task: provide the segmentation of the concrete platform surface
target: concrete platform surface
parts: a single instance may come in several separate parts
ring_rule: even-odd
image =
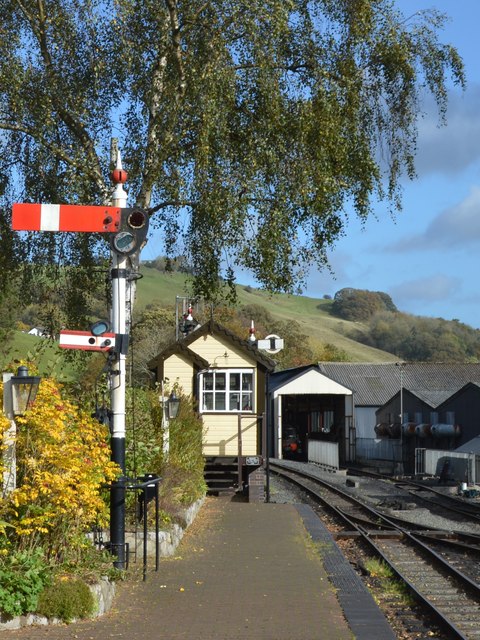
[[[140,570],[138,580],[121,583],[112,611],[97,620],[58,626],[30,627],[4,633],[4,638],[35,640],[54,639],[104,640],[115,638],[129,640],[251,640],[348,640],[364,638],[386,640],[393,637],[386,622],[353,573],[344,576],[349,567],[309,507],[286,504],[262,504],[247,503],[230,496],[208,498],[194,522],[187,531],[175,557],[161,560],[158,572],[148,572],[147,582],[142,582]],[[337,586],[331,576],[337,571],[342,579]],[[346,621],[350,604],[353,618]],[[376,619],[380,620],[380,627],[374,628]],[[313,538],[307,531],[313,526]]]

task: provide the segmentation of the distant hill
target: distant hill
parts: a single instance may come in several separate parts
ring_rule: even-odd
[[[366,362],[371,363],[394,362],[400,359],[411,361],[462,362],[480,362],[480,332],[458,322],[415,316],[398,312],[392,312],[387,308],[368,321],[355,321],[343,319],[333,312],[335,300],[283,294],[272,294],[250,286],[238,284],[237,289],[238,306],[258,306],[267,313],[257,319],[256,327],[263,326],[268,331],[264,316],[270,317],[273,322],[295,322],[299,329],[294,329],[293,333],[308,335],[312,340],[311,351],[320,353],[325,345],[330,345],[350,362]],[[142,264],[140,270],[141,277],[137,282],[137,293],[134,313],[138,314],[150,305],[170,308],[173,316],[177,296],[186,297],[188,293],[187,275],[180,272],[166,273],[148,264]],[[57,345],[46,339],[25,334],[17,331],[12,343],[0,345],[0,364],[5,367],[12,359],[22,359],[28,356],[28,352],[35,353],[34,360],[39,361],[41,370],[51,371],[55,370],[68,380],[74,373],[69,360]],[[248,339],[251,318],[244,315],[244,337]],[[257,338],[266,337],[257,332]],[[358,317],[358,312],[350,315]]]
[[[264,307],[274,319],[282,321],[296,321],[300,326],[301,332],[322,343],[329,343],[347,353],[351,362],[369,362],[373,363],[394,361],[399,359],[391,354],[360,343],[343,335],[351,330],[362,331],[362,323],[345,321],[331,315],[330,311],[333,301],[300,296],[281,294],[272,295],[264,291],[247,286],[237,285],[238,304],[242,306],[255,304]],[[35,354],[34,359],[39,363],[40,375],[54,370],[59,379],[69,380],[76,377],[64,351],[55,343],[47,339],[16,331],[12,342],[5,346],[5,350],[0,349],[0,365],[5,368],[11,361],[28,358],[30,354]],[[149,305],[157,305],[174,308],[177,296],[184,296],[188,294],[185,274],[177,273],[164,273],[154,268],[142,265],[140,270],[142,278],[138,280],[135,307],[136,312],[143,310]],[[245,326],[245,338],[248,337],[249,326]],[[258,334],[258,338],[265,337]]]
[[[238,305],[256,304],[265,308],[277,320],[298,322],[303,333],[322,343],[329,343],[346,352],[352,362],[367,362],[374,363],[395,361],[399,358],[390,353],[367,346],[345,336],[345,334],[353,330],[357,333],[362,333],[362,324],[339,319],[331,314],[332,300],[319,299],[303,296],[280,294],[272,294],[249,286],[237,285]],[[176,296],[187,296],[186,277],[179,272],[169,273],[161,272],[154,268],[142,265],[141,270],[142,277],[137,283],[136,309],[142,309],[151,303],[166,306],[175,306]],[[245,338],[247,338],[249,327],[245,327]]]

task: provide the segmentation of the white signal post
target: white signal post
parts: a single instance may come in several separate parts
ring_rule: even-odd
[[[110,515],[110,536],[111,552],[118,558],[113,564],[120,569],[124,569],[126,565],[125,550],[125,464],[126,412],[125,408],[126,386],[126,355],[117,349],[110,379],[111,392],[112,434],[111,446],[112,458],[122,469],[122,478],[112,486],[111,492]],[[126,335],[126,329],[127,271],[128,257],[112,250],[112,268],[111,272],[112,286],[112,304],[111,317],[112,331],[118,335]],[[123,186],[127,179],[127,173],[123,170],[119,150],[117,156],[116,167],[112,174],[115,187],[112,197],[112,206],[125,209],[127,202],[127,194]]]
[[[128,263],[129,257],[139,252],[144,244],[148,230],[148,214],[139,208],[127,209],[127,194],[122,186],[127,181],[127,173],[123,170],[119,151],[112,177],[115,186],[112,196],[112,206],[86,206],[82,205],[17,203],[12,206],[12,229],[17,231],[82,232],[108,233],[111,237],[112,253],[112,267],[111,271],[112,287],[111,333],[96,334],[82,331],[61,331],[60,338],[60,348],[111,352],[110,383],[112,419],[111,426],[111,458],[121,467],[122,475],[111,487],[110,511],[110,545],[112,554],[117,557],[113,564],[122,570],[126,565],[125,550],[125,440],[126,352],[128,344],[127,317],[127,297]]]

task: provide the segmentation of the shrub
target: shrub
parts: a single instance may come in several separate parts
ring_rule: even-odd
[[[107,440],[108,430],[86,412],[62,396],[60,386],[50,379],[43,379],[34,405],[21,417],[17,417],[17,487],[8,497],[3,507],[9,521],[15,528],[15,542],[20,549],[42,547],[51,562],[62,563],[67,551],[78,546],[78,541],[95,522],[106,523],[108,516],[108,510],[102,496],[102,487],[118,476],[119,469],[110,459],[110,451]]]
[[[206,487],[203,474],[204,466],[204,459],[202,454],[203,424],[195,410],[193,399],[189,396],[182,395],[180,389],[176,389],[177,396],[181,397],[179,412],[177,418],[171,420],[169,427],[169,452],[166,456],[162,446],[158,453],[151,461],[151,468],[162,477],[159,487],[159,503],[163,523],[170,521],[177,522],[185,507],[192,504],[206,493]],[[161,406],[158,406],[156,414],[153,418],[154,424],[160,425],[160,433],[165,436],[161,429]]]
[[[49,568],[40,549],[30,551],[11,551],[0,559],[0,610],[10,616],[17,616],[36,610],[39,595],[50,581]]]
[[[60,619],[66,622],[91,616],[94,611],[95,603],[94,597],[87,584],[81,579],[77,577],[65,576],[58,576],[54,584],[44,589],[40,595],[38,600],[37,613],[48,618],[55,618]]]

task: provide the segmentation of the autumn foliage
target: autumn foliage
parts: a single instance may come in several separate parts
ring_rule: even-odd
[[[108,516],[108,507],[102,496],[102,489],[116,477],[119,471],[117,465],[110,461],[110,450],[107,438],[107,428],[63,396],[61,387],[51,379],[43,379],[35,403],[24,416],[16,418],[17,428],[17,488],[9,495],[4,497],[0,506],[2,513],[1,519],[9,523],[9,537],[18,549],[31,550],[40,546],[51,561],[61,562],[67,550],[76,547],[93,524],[105,524]]]

